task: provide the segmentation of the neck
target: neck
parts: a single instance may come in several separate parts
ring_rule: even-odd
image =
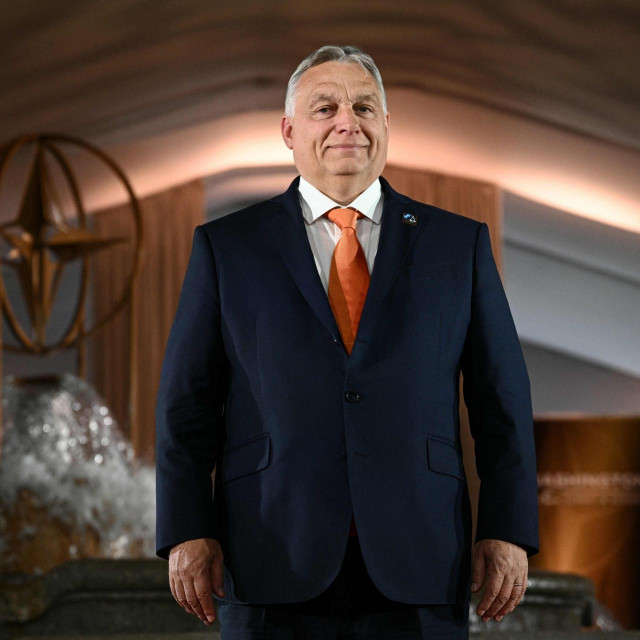
[[[373,183],[375,178],[367,177],[354,180],[354,176],[344,175],[346,176],[332,176],[327,180],[322,181],[312,180],[306,177],[304,178],[325,195],[337,203],[344,206],[348,205],[369,187]]]

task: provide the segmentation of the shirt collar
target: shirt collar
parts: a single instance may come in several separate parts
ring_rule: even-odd
[[[333,201],[301,176],[299,182],[298,189],[301,201],[303,215],[307,223],[311,224],[332,208],[344,206]],[[347,205],[355,208],[378,225],[381,219],[382,207],[377,206],[382,196],[380,180],[376,179],[371,185],[352,202]]]

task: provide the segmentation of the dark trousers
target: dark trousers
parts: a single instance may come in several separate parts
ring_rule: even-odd
[[[366,570],[357,537],[349,537],[346,554],[341,568],[334,582],[320,595],[310,600],[296,603],[251,605],[229,603],[215,598],[222,640],[361,640],[411,640],[436,639],[459,640],[468,638],[468,602],[455,605],[418,605],[395,602],[384,597],[373,584]]]

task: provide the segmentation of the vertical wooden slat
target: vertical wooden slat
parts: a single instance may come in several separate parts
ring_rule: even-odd
[[[154,409],[163,355],[170,328],[176,311],[180,290],[187,266],[195,227],[204,221],[204,188],[200,179],[144,198],[140,201],[144,234],[144,244],[134,300],[134,314],[128,307],[89,341],[93,364],[93,383],[132,442],[137,457],[153,463],[155,448],[155,420]],[[93,301],[95,317],[102,317],[120,294],[131,267],[131,243],[124,247],[96,255],[94,259]],[[118,206],[95,213],[93,217],[94,229],[99,235],[132,237],[133,227],[127,206]],[[131,380],[128,355],[131,344],[129,317],[134,317],[133,335],[136,356],[135,379]],[[136,383],[135,407],[136,423],[128,424],[129,384]]]

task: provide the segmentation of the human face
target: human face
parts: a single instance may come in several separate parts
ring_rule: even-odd
[[[284,142],[293,152],[295,164],[301,176],[329,196],[334,189],[362,191],[380,175],[386,163],[389,122],[389,116],[383,113],[381,95],[373,77],[358,63],[340,63],[331,61],[312,67],[301,76],[296,93],[294,113],[293,117],[283,116],[281,129]]]

